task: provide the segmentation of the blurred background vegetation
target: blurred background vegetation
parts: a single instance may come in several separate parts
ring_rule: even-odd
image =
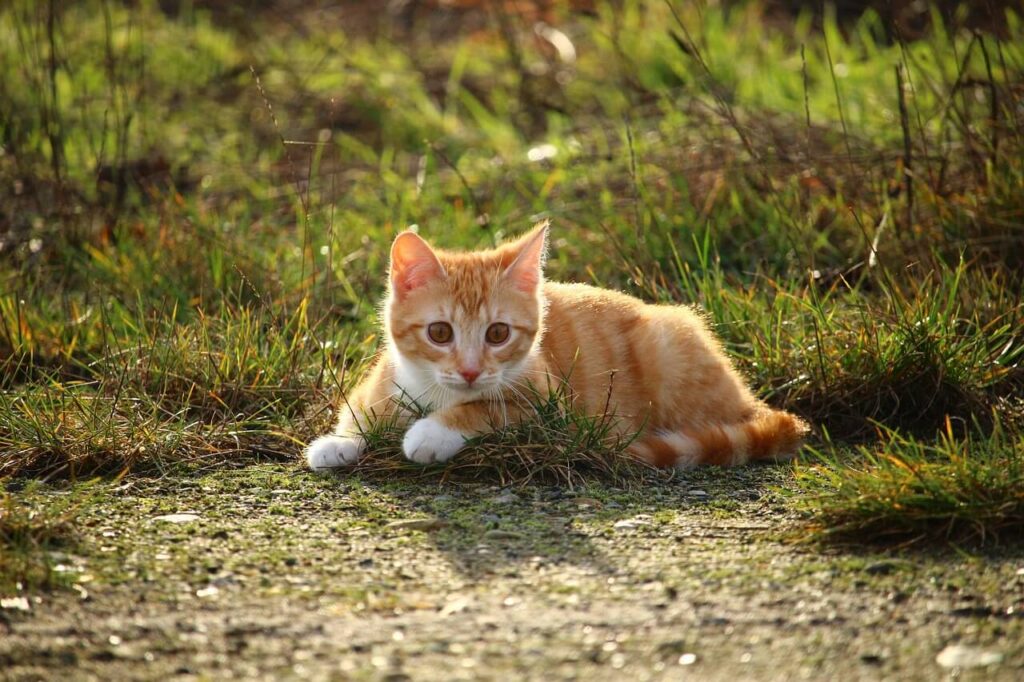
[[[1024,518],[1021,267],[1024,263],[1024,37],[1020,2],[777,2],[393,0],[389,2],[12,0],[0,9],[0,464],[0,477],[69,477],[295,457],[304,441],[330,423],[330,411],[379,343],[375,317],[391,238],[411,225],[444,247],[487,247],[547,216],[555,223],[549,276],[619,288],[650,300],[698,304],[706,310],[739,364],[766,400],[804,415],[817,427],[813,448],[791,483],[820,530],[990,537]]]

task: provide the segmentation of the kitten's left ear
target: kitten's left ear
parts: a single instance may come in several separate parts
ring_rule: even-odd
[[[534,293],[543,277],[543,267],[546,256],[547,235],[550,222],[545,220],[534,227],[532,231],[521,239],[517,257],[505,271],[504,276],[512,285],[526,293]]]

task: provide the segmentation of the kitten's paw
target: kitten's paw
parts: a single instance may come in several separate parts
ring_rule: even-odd
[[[356,463],[366,448],[366,441],[334,435],[328,435],[317,438],[306,448],[306,458],[311,469],[318,470],[327,469],[351,465]]]
[[[458,452],[465,443],[466,438],[461,432],[448,428],[433,418],[426,418],[416,421],[407,431],[403,440],[403,451],[407,459],[423,464],[434,462],[445,462]]]

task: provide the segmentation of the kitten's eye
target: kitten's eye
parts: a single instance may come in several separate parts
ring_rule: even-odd
[[[446,322],[435,322],[428,325],[427,332],[431,341],[437,344],[442,345],[449,343],[453,337],[453,331],[451,325]]]
[[[504,323],[493,323],[487,330],[485,336],[487,343],[494,345],[499,345],[505,342],[509,337],[510,330],[508,325]]]

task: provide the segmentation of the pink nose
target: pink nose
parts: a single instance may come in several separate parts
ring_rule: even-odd
[[[460,369],[459,373],[466,381],[470,386],[479,376],[481,371],[474,369]]]

